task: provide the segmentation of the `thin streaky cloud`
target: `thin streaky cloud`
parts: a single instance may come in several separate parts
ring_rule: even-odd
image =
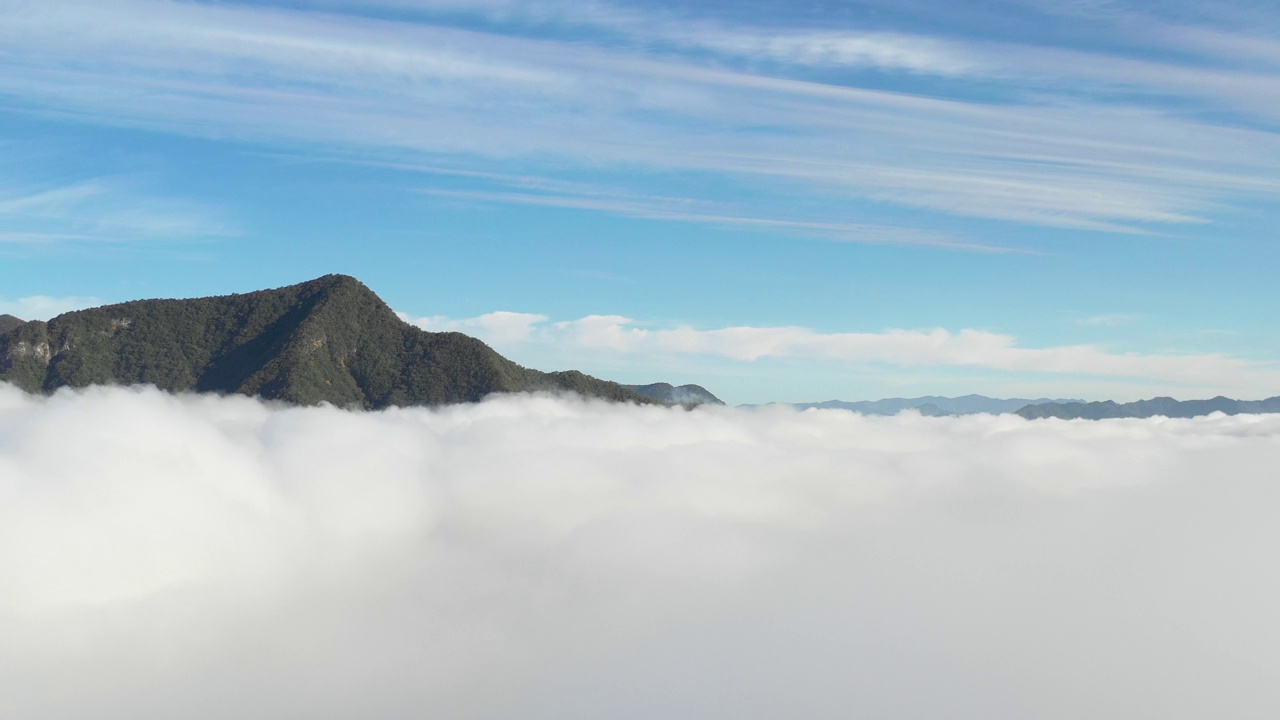
[[[1113,327],[1130,325],[1141,320],[1142,316],[1138,314],[1126,313],[1110,313],[1106,314],[1096,315],[1078,319],[1074,322],[1078,325],[1089,327]]]
[[[1280,107],[1250,101],[1259,91],[1275,85],[1276,77],[1198,68],[1191,63],[1145,62],[1114,52],[1077,52],[1051,46],[970,41],[893,32],[836,31],[781,27],[755,27],[694,19],[666,11],[592,2],[590,11],[580,12],[575,3],[546,2],[529,4],[493,3],[470,9],[495,20],[508,22],[523,17],[598,28],[621,33],[636,42],[714,52],[756,61],[765,60],[800,66],[868,67],[942,76],[982,79],[1015,78],[1037,82],[1087,79],[1112,84],[1180,89],[1195,95],[1233,100],[1242,107],[1274,117]],[[1274,39],[1234,32],[1183,27],[1149,15],[1116,8],[1104,15],[1140,30],[1139,35],[1153,45],[1194,53],[1201,51],[1208,62],[1239,64],[1243,56],[1273,64],[1280,55]],[[388,7],[413,8],[423,13],[468,11],[465,3],[437,2],[381,4]],[[328,3],[328,7],[353,6],[345,3]],[[360,3],[367,8],[382,3]],[[1093,13],[1067,13],[1087,17]]]
[[[1246,65],[1250,63],[1259,63],[1280,69],[1280,37],[1233,32],[1201,27],[1178,26],[1162,28],[1159,33],[1173,46],[1192,49],[1202,52],[1206,57],[1231,65]]]
[[[0,199],[0,215],[29,215],[38,216],[63,215],[71,208],[88,198],[98,197],[108,193],[107,188],[100,182],[82,182],[67,186],[41,190],[16,196]]]
[[[333,11],[381,8],[414,13],[425,19],[459,13],[478,16],[511,29],[514,22],[546,23],[604,31],[606,42],[620,38],[648,48],[710,51],[724,56],[808,66],[866,67],[939,75],[963,75],[972,70],[973,60],[956,44],[933,38],[897,32],[838,32],[799,28],[741,26],[691,16],[655,7],[640,8],[600,2],[457,2],[453,0],[426,0],[420,3],[379,0],[371,2],[317,2],[311,6]]]
[[[1023,253],[1029,251],[968,242],[957,238],[910,228],[849,223],[802,221],[698,211],[680,207],[699,206],[696,201],[673,198],[651,198],[644,201],[511,192],[475,191],[461,191],[438,189],[420,189],[421,193],[437,197],[486,202],[596,211],[641,219],[776,229],[829,240],[878,244],[899,244],[929,246],[966,251],[1000,253]]]
[[[1002,58],[1002,68],[1033,68],[1036,94],[1005,104],[945,100],[746,72],[650,53],[407,23],[285,10],[135,1],[88,5],[83,13],[53,12],[41,4],[0,11],[0,39],[15,51],[1,60],[0,92],[39,112],[72,112],[115,124],[263,142],[286,140],[356,154],[414,153],[430,163],[443,153],[458,158],[550,158],[564,166],[702,172],[744,178],[769,186],[806,184],[817,194],[917,208],[935,213],[1102,232],[1159,233],[1163,227],[1205,223],[1235,203],[1279,195],[1280,139],[1275,134],[1192,120],[1118,97],[1085,99],[1071,92],[1058,97],[1040,75],[1071,78],[1077,65],[1089,83],[1106,83],[1114,65],[1106,55],[1067,56],[1029,47]],[[1187,82],[1203,87],[1221,87],[1265,105],[1273,78],[1215,71]],[[1167,92],[1161,73],[1171,65],[1122,63],[1113,75]]]
[[[598,184],[563,180],[549,177],[462,169],[426,164],[333,157],[329,161],[488,181],[538,193],[506,193],[483,191],[421,189],[424,194],[482,201],[597,210],[650,219],[765,226],[796,230],[831,239],[859,242],[927,245],[980,252],[1039,254],[1032,250],[977,242],[952,234],[932,232],[906,227],[847,222],[766,218],[733,213],[714,203],[687,197],[662,197],[630,193]],[[1131,234],[1152,234],[1134,227],[1114,224],[1071,221],[1074,226]],[[1202,223],[1200,218],[1180,216],[1165,218],[1171,222]],[[1061,224],[1068,221],[1050,217],[1051,224]],[[723,158],[728,162],[744,158]],[[701,212],[693,213],[692,208],[701,208]],[[880,195],[890,192],[882,189]]]
[[[88,180],[52,187],[31,188],[20,191],[10,190],[0,196],[0,242],[12,244],[46,244],[64,242],[130,242],[160,240],[185,240],[235,235],[238,230],[222,211],[206,203],[154,193],[138,180],[117,177]]]
[[[24,232],[0,231],[0,244],[21,245],[48,245],[69,242],[99,242],[104,239],[100,236],[86,234],[51,232],[38,232],[30,231]]]

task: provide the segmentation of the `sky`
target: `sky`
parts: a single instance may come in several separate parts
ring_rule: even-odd
[[[0,311],[35,320],[80,307],[147,297],[196,297],[282,286],[336,272],[360,278],[405,317],[427,329],[472,332],[520,363],[546,370],[574,368],[621,382],[699,383],[731,403],[868,399],[929,394],[1133,400],[1153,396],[1262,398],[1280,393],[1280,294],[1274,293],[1280,202],[1280,7],[1262,1],[946,0],[738,2],[555,0],[287,0],[268,2],[138,0],[0,0]]]
[[[1024,420],[1014,415],[865,417],[841,410],[640,407],[531,395],[496,397],[478,404],[372,412],[278,406],[241,396],[171,395],[149,388],[97,388],[37,397],[0,385],[0,715],[33,720],[438,717],[464,720],[593,718],[840,719],[851,717],[1076,720],[1275,718],[1280,705],[1274,670],[1280,662],[1280,585],[1274,567],[1280,415],[1097,421]]]

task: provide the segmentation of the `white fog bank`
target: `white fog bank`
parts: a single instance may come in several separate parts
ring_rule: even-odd
[[[864,417],[840,411],[637,408],[544,397],[502,397],[478,405],[366,413],[273,406],[246,398],[176,397],[151,390],[101,389],[37,399],[0,383],[0,718],[44,719],[517,718],[769,718],[1275,718],[1280,710],[1280,586],[1280,415],[1091,422],[1025,421],[1017,417]]]

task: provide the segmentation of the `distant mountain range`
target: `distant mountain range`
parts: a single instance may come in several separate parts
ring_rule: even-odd
[[[797,409],[819,408],[824,409],[844,409],[866,415],[895,415],[904,410],[913,409],[930,416],[962,415],[983,413],[994,414],[1013,413],[1029,405],[1056,402],[1077,402],[1072,400],[1028,399],[1002,399],[973,394],[960,397],[927,396],[914,398],[891,398],[872,401],[845,401],[833,400],[815,403],[804,403],[790,404]]]
[[[476,401],[492,393],[549,390],[573,391],[584,396],[639,403],[674,402],[575,371],[545,373],[521,366],[505,358],[479,340],[459,333],[430,333],[403,322],[378,296],[353,277],[331,275],[293,286],[238,295],[182,300],[141,300],[63,314],[47,322],[0,317],[0,378],[30,392],[49,392],[61,387],[150,384],[164,390],[243,394],[307,405],[328,402],[338,406],[370,409]],[[668,392],[677,397],[683,389],[715,398],[695,385]]]
[[[677,387],[673,386],[668,383],[656,383],[647,385],[627,385],[623,386],[641,395],[660,402],[669,404],[692,405],[706,404],[725,405],[721,400],[701,386],[690,384]]]
[[[1085,402],[1081,400],[1019,399],[1000,399],[977,395],[967,395],[960,397],[927,396],[915,398],[892,398],[873,401],[850,402],[834,400],[824,402],[791,404],[795,409],[823,408],[848,410],[867,415],[894,415],[904,410],[913,409],[927,416],[942,416],[984,413],[995,414],[1013,413],[1028,419],[1052,418],[1077,419],[1144,418],[1157,416],[1188,418],[1220,412],[1230,415],[1249,413],[1280,413],[1280,396],[1258,401],[1235,400],[1220,396],[1209,400],[1178,401],[1167,396],[1128,403],[1117,403],[1113,401]]]
[[[1075,419],[1143,418],[1159,416],[1175,418],[1188,418],[1206,415],[1216,412],[1232,415],[1248,413],[1280,413],[1280,396],[1258,401],[1241,401],[1220,396],[1207,400],[1178,401],[1167,396],[1127,403],[1116,403],[1112,401],[1094,402],[1066,402],[1044,403],[1018,409],[1017,414],[1028,419],[1050,418]]]

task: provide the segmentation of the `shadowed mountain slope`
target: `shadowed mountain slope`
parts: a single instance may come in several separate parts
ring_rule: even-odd
[[[309,405],[324,402],[370,409],[476,401],[493,392],[564,390],[615,401],[652,402],[623,386],[574,371],[545,373],[519,366],[476,339],[460,333],[429,333],[402,322],[378,296],[353,277],[331,275],[293,286],[244,294],[185,300],[142,300],[67,313],[46,322],[26,322],[0,335],[0,378],[31,392],[48,392],[70,386],[151,384],[168,391],[236,393]]]
[[[1250,413],[1280,413],[1280,396],[1258,401],[1241,401],[1220,396],[1207,400],[1180,401],[1167,397],[1160,397],[1128,403],[1116,403],[1112,401],[1094,402],[1046,403],[1028,406],[1018,410],[1017,414],[1027,419],[1050,418],[1074,419],[1145,418],[1159,416],[1175,418],[1187,418],[1207,415],[1216,412],[1232,415]]]
[[[0,334],[7,333],[25,322],[24,321],[12,315],[6,314],[0,314]]]

